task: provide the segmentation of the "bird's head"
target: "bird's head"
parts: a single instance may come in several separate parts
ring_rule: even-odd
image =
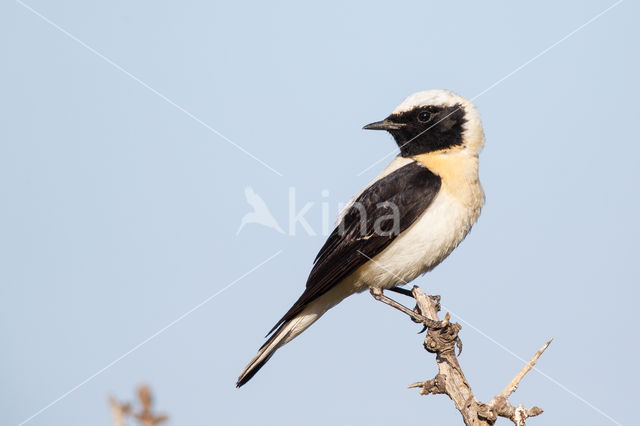
[[[383,120],[366,125],[364,129],[389,131],[398,145],[402,156],[407,157],[437,151],[463,151],[476,156],[480,151],[484,143],[484,135],[479,115],[475,107],[470,101],[447,90],[428,90],[415,93],[406,98],[388,117]]]

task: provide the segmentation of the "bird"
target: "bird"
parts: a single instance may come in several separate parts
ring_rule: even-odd
[[[401,287],[440,264],[464,239],[480,215],[485,199],[478,172],[479,154],[486,140],[478,111],[472,102],[448,90],[434,89],[415,93],[407,97],[385,119],[363,126],[368,130],[383,130],[390,133],[399,149],[399,153],[377,177],[351,199],[339,215],[336,226],[317,255],[301,296],[267,334],[268,338],[241,373],[236,383],[237,388],[243,386],[262,368],[278,349],[299,335],[330,309],[349,296],[368,290],[379,301],[385,289],[403,292]]]

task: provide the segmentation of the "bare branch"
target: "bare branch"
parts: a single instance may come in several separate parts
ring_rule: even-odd
[[[167,420],[169,416],[163,415],[157,415],[153,413],[152,408],[153,400],[150,389],[145,385],[138,387],[138,396],[140,401],[141,409],[138,413],[133,413],[133,410],[130,404],[120,404],[113,396],[109,396],[109,400],[114,426],[127,426],[127,418],[132,417],[136,419],[139,422],[141,426],[154,426]]]
[[[110,395],[109,398],[110,409],[114,426],[127,426],[126,416],[130,414],[131,408],[129,404],[122,404],[117,401],[114,397]]]
[[[150,390],[148,386],[142,385],[138,390],[138,394],[142,407],[142,409],[140,413],[134,415],[140,422],[142,426],[154,426],[158,424],[167,420],[169,418],[165,415],[157,415],[153,414],[151,407],[152,407],[152,398]]]
[[[512,380],[505,388],[500,395],[507,398],[516,391],[522,378],[534,367],[537,361],[553,340],[554,339],[550,339],[536,352],[530,360],[525,366]]]
[[[433,394],[445,394],[449,396],[462,416],[464,423],[468,426],[478,426],[493,425],[498,417],[510,419],[516,426],[524,426],[527,418],[536,416],[544,412],[536,406],[526,410],[521,404],[515,407],[507,400],[518,387],[521,380],[533,367],[551,342],[551,339],[541,348],[511,381],[500,394],[496,395],[490,402],[486,403],[479,402],[473,393],[463,373],[456,354],[456,346],[461,350],[462,345],[458,334],[461,329],[459,324],[450,322],[450,317],[448,312],[442,322],[438,317],[440,296],[427,296],[419,287],[414,286],[411,293],[416,301],[416,306],[413,311],[382,295],[382,292],[371,291],[372,295],[377,299],[409,315],[413,321],[423,323],[427,328],[424,346],[427,351],[436,354],[436,361],[439,370],[437,375],[432,379],[425,381],[413,383],[409,388],[420,388],[420,394],[424,395]]]

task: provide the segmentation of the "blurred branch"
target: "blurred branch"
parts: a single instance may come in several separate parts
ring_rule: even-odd
[[[143,385],[138,388],[138,397],[140,402],[141,408],[138,413],[134,413],[130,404],[126,403],[120,404],[113,396],[109,396],[110,407],[114,426],[127,426],[127,419],[132,417],[138,421],[141,426],[154,426],[167,420],[169,416],[163,415],[159,415],[153,414],[152,408],[153,400],[150,390],[148,386]]]
[[[487,403],[479,402],[473,393],[463,373],[456,354],[456,345],[461,352],[462,345],[458,335],[461,328],[460,324],[449,322],[449,313],[442,322],[438,317],[440,296],[428,296],[418,287],[413,287],[411,294],[416,301],[415,314],[410,316],[414,322],[420,322],[428,327],[424,343],[425,350],[435,354],[439,372],[433,379],[412,384],[409,388],[420,388],[420,395],[437,394],[445,394],[449,396],[462,416],[466,426],[480,426],[493,425],[499,417],[507,418],[517,426],[525,426],[526,419],[540,414],[544,411],[536,406],[526,410],[521,404],[515,407],[508,400],[518,387],[520,382],[533,367],[539,358],[549,345],[551,340],[541,347],[524,367],[500,393]],[[421,321],[420,316],[426,317],[429,321]]]
[[[119,404],[113,396],[109,396],[110,409],[113,421],[114,426],[127,426],[126,417],[130,412],[130,404]]]

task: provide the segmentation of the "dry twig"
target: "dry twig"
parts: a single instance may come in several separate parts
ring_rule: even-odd
[[[109,399],[114,426],[127,426],[127,417],[133,417],[139,422],[141,426],[154,426],[167,420],[169,416],[163,415],[157,415],[152,413],[152,397],[150,389],[145,385],[138,387],[138,395],[141,405],[141,409],[138,413],[134,413],[129,403],[124,404],[118,403],[116,399],[111,395]]]
[[[542,409],[535,407],[526,410],[521,404],[515,407],[507,400],[517,388],[521,380],[532,368],[551,342],[551,339],[537,352],[525,366],[511,381],[502,392],[487,403],[479,402],[475,397],[463,373],[456,354],[456,346],[461,349],[461,342],[458,336],[461,326],[456,323],[451,323],[447,313],[444,321],[439,321],[438,314],[440,307],[440,296],[428,296],[418,287],[413,287],[412,294],[417,304],[412,313],[407,313],[407,308],[402,309],[394,305],[398,309],[408,314],[414,321],[424,323],[428,328],[424,343],[425,349],[429,352],[436,354],[436,360],[439,370],[438,374],[432,379],[412,384],[409,388],[420,388],[420,394],[445,394],[449,396],[462,416],[465,424],[469,426],[480,426],[493,425],[499,416],[509,419],[517,426],[524,426],[527,418],[536,416],[542,413]],[[422,316],[426,317],[427,321],[420,321]],[[379,300],[380,295],[373,294]]]
[[[129,404],[124,404],[118,403],[116,399],[112,396],[109,396],[110,409],[114,426],[127,426],[126,417],[130,414],[131,408]]]

